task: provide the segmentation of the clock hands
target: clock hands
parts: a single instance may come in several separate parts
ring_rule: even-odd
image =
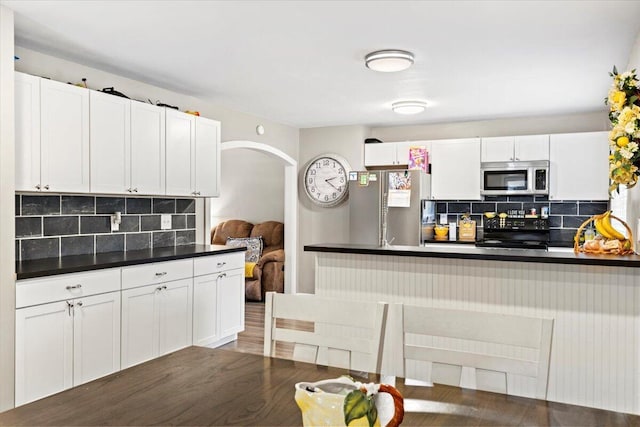
[[[334,189],[339,190],[338,187],[337,187],[332,183],[330,181],[338,177],[333,177],[331,178],[325,179],[325,182],[332,186]]]

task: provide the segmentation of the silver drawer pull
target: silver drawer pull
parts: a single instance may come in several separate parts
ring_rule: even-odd
[[[226,262],[218,262],[217,265],[217,267],[222,267],[227,264],[226,263]]]
[[[168,289],[167,288],[167,287],[165,284],[164,286],[160,286],[156,288],[156,291],[160,291]]]
[[[223,273],[219,275],[218,274],[217,279],[219,279],[223,278],[227,276],[226,273]]]
[[[81,284],[78,284],[71,286],[72,285],[66,286],[67,291],[68,290],[72,290],[79,289],[83,286]]]
[[[159,272],[155,273],[156,278],[157,277],[161,277],[166,275],[168,273],[166,272]]]

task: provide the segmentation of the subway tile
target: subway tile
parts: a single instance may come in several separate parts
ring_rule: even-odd
[[[470,212],[471,210],[471,203],[455,202],[450,202],[447,209],[449,213],[463,213]]]
[[[140,216],[134,215],[124,215],[121,217],[120,232],[140,232]]]
[[[42,236],[42,217],[16,217],[15,220],[15,238],[25,237]]]
[[[573,202],[561,202],[559,203],[550,203],[550,214],[559,215],[577,215],[577,203]]]
[[[436,213],[447,213],[447,203],[441,202],[437,202],[436,205]]]
[[[62,214],[95,214],[95,198],[88,196],[66,196],[62,195],[61,198],[61,208]]]
[[[548,217],[548,223],[550,228],[561,228],[562,226],[562,216],[558,216],[552,215]]]
[[[151,246],[151,233],[134,233],[130,234],[125,234],[125,250],[129,251],[132,250],[136,250],[149,249]]]
[[[490,196],[492,195],[487,195],[483,197],[483,199],[484,201],[489,202],[494,201],[492,202],[503,201],[507,201],[508,199],[509,198],[505,195],[496,195]]]
[[[546,202],[550,199],[548,199],[548,195],[536,195],[534,199],[537,202]]]
[[[60,215],[60,196],[42,196],[22,195],[22,206],[21,213],[23,216],[32,215]]]
[[[589,215],[589,216],[603,213],[609,209],[609,206],[607,202],[579,202],[578,207],[578,213],[581,215]]]
[[[75,236],[71,237],[61,237],[61,247],[60,251],[62,256],[93,254],[94,252],[94,236]]]
[[[110,224],[111,220],[110,216],[81,216],[80,219],[80,230],[81,234],[88,234],[107,233],[111,233],[111,226]]]
[[[562,228],[572,228],[576,229],[580,227],[584,221],[585,221],[591,217],[589,216],[565,216],[564,215],[563,220]]]
[[[496,210],[496,203],[490,202],[492,203],[482,202],[475,202],[473,203],[472,204],[472,208],[471,212],[474,213],[480,214],[486,212],[492,212]]]
[[[20,261],[20,240],[15,240],[15,261]]]
[[[24,261],[26,260],[59,257],[59,237],[55,238],[33,239],[23,239],[21,242],[21,253],[20,258]]]
[[[21,215],[21,211],[20,206],[21,205],[20,201],[21,196],[17,194],[15,196],[15,214],[16,216],[20,216]]]
[[[196,215],[187,215],[187,222],[186,226],[188,229],[192,229],[196,228]]]
[[[550,243],[563,243],[567,246],[572,246],[574,237],[577,230],[573,229],[551,229],[550,232]]]
[[[140,227],[141,231],[147,231],[160,230],[161,226],[161,215],[144,215],[140,217]]]
[[[116,212],[124,213],[126,211],[125,206],[125,198],[121,197],[96,197],[96,214],[112,214]]]
[[[176,213],[176,203],[175,199],[155,198],[153,200],[153,213],[169,213],[171,214]]]
[[[43,217],[43,234],[46,236],[56,236],[78,234],[79,228],[79,216],[56,216],[52,217]]]
[[[196,205],[195,199],[176,199],[176,213],[195,213],[195,203]]]
[[[497,203],[496,211],[499,213],[506,212],[510,210],[522,210],[522,203],[516,202],[510,202],[508,203]]]
[[[124,251],[125,234],[113,234],[111,235],[96,235],[96,253],[115,252],[119,252]]]
[[[195,244],[195,231],[193,230],[185,230],[181,231],[176,231],[175,244],[176,245],[186,245]]]
[[[147,214],[151,213],[151,205],[152,199],[148,198],[126,198],[126,214]]]
[[[175,245],[175,231],[162,231],[158,232],[153,232],[153,248],[160,247],[167,247]]]
[[[510,195],[512,196],[508,196],[508,201],[511,202],[526,202],[530,203],[534,201],[534,196],[528,195]]]
[[[172,229],[185,229],[186,227],[186,216],[184,215],[172,215]]]

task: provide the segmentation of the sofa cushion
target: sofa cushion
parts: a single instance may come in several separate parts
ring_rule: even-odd
[[[253,224],[249,222],[241,220],[228,220],[218,224],[212,231],[211,242],[213,244],[225,245],[228,237],[238,238],[249,237],[253,227]]]
[[[256,237],[248,237],[238,238],[228,237],[226,243],[227,246],[238,247],[246,247],[247,249],[245,253],[245,261],[248,262],[257,263],[262,253],[263,245],[262,236],[258,236]]]
[[[261,223],[256,224],[251,231],[251,237],[258,236],[262,236],[265,249],[268,248],[271,250],[284,248],[284,225],[282,222],[274,221],[266,221]]]

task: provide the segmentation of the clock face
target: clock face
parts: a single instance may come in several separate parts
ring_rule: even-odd
[[[307,167],[304,174],[304,187],[307,195],[314,203],[320,206],[327,207],[335,206],[340,203],[347,197],[348,191],[348,163],[343,159],[335,155],[322,155],[313,159]]]

